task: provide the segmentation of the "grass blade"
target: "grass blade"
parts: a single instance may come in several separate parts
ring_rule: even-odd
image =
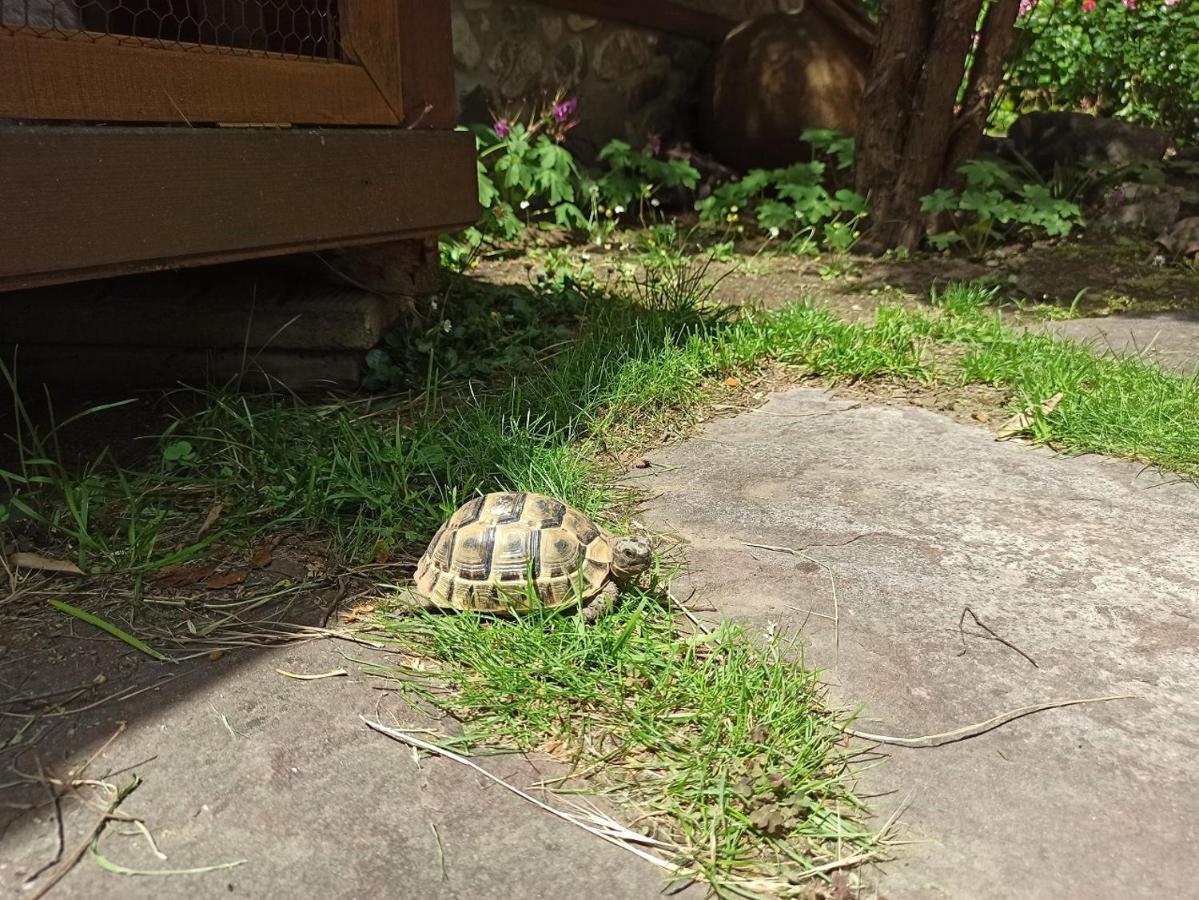
[[[51,599],[48,603],[56,609],[100,629],[124,642],[134,648],[157,660],[165,662],[174,662],[174,660],[149,646],[144,642],[114,625],[96,616],[76,607],[59,600]]]

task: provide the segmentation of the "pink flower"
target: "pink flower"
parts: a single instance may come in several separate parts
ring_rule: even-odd
[[[1164,6],[1173,6],[1180,2],[1180,0],[1164,0]]]
[[[1124,5],[1130,10],[1137,10],[1137,0],[1123,0]]]
[[[1018,15],[1022,17],[1027,15],[1037,6],[1038,0],[1021,0]]]
[[[1096,0],[1085,0],[1082,4],[1082,10],[1085,12],[1090,12],[1094,10],[1097,5]]]
[[[567,99],[555,105],[553,109],[553,115],[557,122],[563,123],[573,117],[577,110],[579,102],[575,99]]]
[[[503,139],[507,139],[511,132],[511,128],[509,124],[506,120],[499,120],[494,123],[494,130],[497,136]]]

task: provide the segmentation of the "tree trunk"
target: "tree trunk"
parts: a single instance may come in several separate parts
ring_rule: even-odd
[[[970,47],[984,0],[942,0],[936,9],[930,0],[884,0],[880,18],[880,34],[863,103],[858,133],[856,181],[858,190],[869,198],[870,226],[861,246],[869,253],[896,247],[914,248],[923,237],[920,198],[936,189],[961,161],[977,150],[989,105],[1002,76],[1002,66],[1011,47],[1018,0],[990,0],[961,116],[955,112],[955,102],[965,76]]]
[[[879,33],[872,60],[871,73],[860,107],[858,132],[856,138],[856,165],[855,180],[859,192],[870,198],[874,207],[886,194],[882,188],[895,182],[900,168],[904,143],[912,110],[910,100],[915,90],[923,66],[930,34],[931,15],[930,4],[924,0],[892,0],[883,4],[880,14]]]
[[[953,177],[960,165],[977,154],[990,109],[1002,82],[1005,63],[1014,46],[1016,31],[1015,27],[1021,0],[992,0],[981,28],[968,86],[957,122],[947,161],[945,177]]]

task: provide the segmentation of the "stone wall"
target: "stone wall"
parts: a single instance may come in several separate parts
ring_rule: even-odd
[[[703,68],[714,48],[703,42],[570,13],[536,3],[507,0],[453,0],[454,43],[461,120],[468,123],[489,122],[503,106],[562,88],[579,99],[580,124],[571,137],[571,148],[586,158],[614,137],[640,146],[653,133],[667,140],[691,140],[695,133],[698,91]],[[802,7],[804,0],[684,0],[689,6],[738,19]]]

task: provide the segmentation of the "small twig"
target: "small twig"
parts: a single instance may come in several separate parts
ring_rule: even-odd
[[[667,596],[671,603],[684,614],[695,627],[705,634],[709,635],[713,633],[712,629],[695,616],[685,603],[677,598],[669,588],[667,590]],[[693,590],[690,596],[694,596],[695,591]]]
[[[1059,701],[1054,701],[1019,708],[1002,713],[982,722],[944,733],[908,738],[862,732],[847,728],[842,730],[850,736],[873,742],[912,748],[932,748],[979,736],[1018,719],[1038,712],[1077,705],[1139,698],[1134,695],[1112,695],[1107,696]]]
[[[473,769],[488,779],[545,811],[649,862],[668,871],[677,872],[680,868],[672,863],[612,835],[608,826],[603,830],[587,824],[577,817],[549,805],[505,781],[469,759],[446,749],[360,716],[361,720],[371,729],[413,748],[424,750]],[[617,826],[617,834],[626,830]]]
[[[44,772],[39,759],[38,763],[39,779],[49,795],[54,808],[56,823],[57,849],[54,856],[51,860],[25,879],[25,886],[30,885],[60,862],[65,851],[65,833],[62,809],[62,794],[49,780],[44,778]]]
[[[441,873],[442,881],[448,881],[448,873],[446,865],[443,843],[435,823],[429,823],[436,842],[438,860]]]
[[[983,623],[970,607],[964,607],[959,620],[959,632],[962,642],[962,650],[956,655],[963,656],[968,651],[965,638],[967,634],[964,630],[964,620],[967,614],[972,617],[976,625],[985,631],[991,638],[1022,656],[1034,667],[1039,668],[1038,663],[1027,653],[1012,643],[1001,637],[989,627]]]
[[[323,673],[309,674],[294,673],[277,667],[275,670],[277,674],[293,679],[307,681],[319,680],[333,677],[346,676],[349,674],[347,670],[340,668]]]
[[[140,784],[140,779],[134,776],[128,785],[117,790],[113,799],[83,841],[76,846],[63,864],[31,899],[38,900],[54,888],[79,861],[102,832],[118,808],[124,801]]]

